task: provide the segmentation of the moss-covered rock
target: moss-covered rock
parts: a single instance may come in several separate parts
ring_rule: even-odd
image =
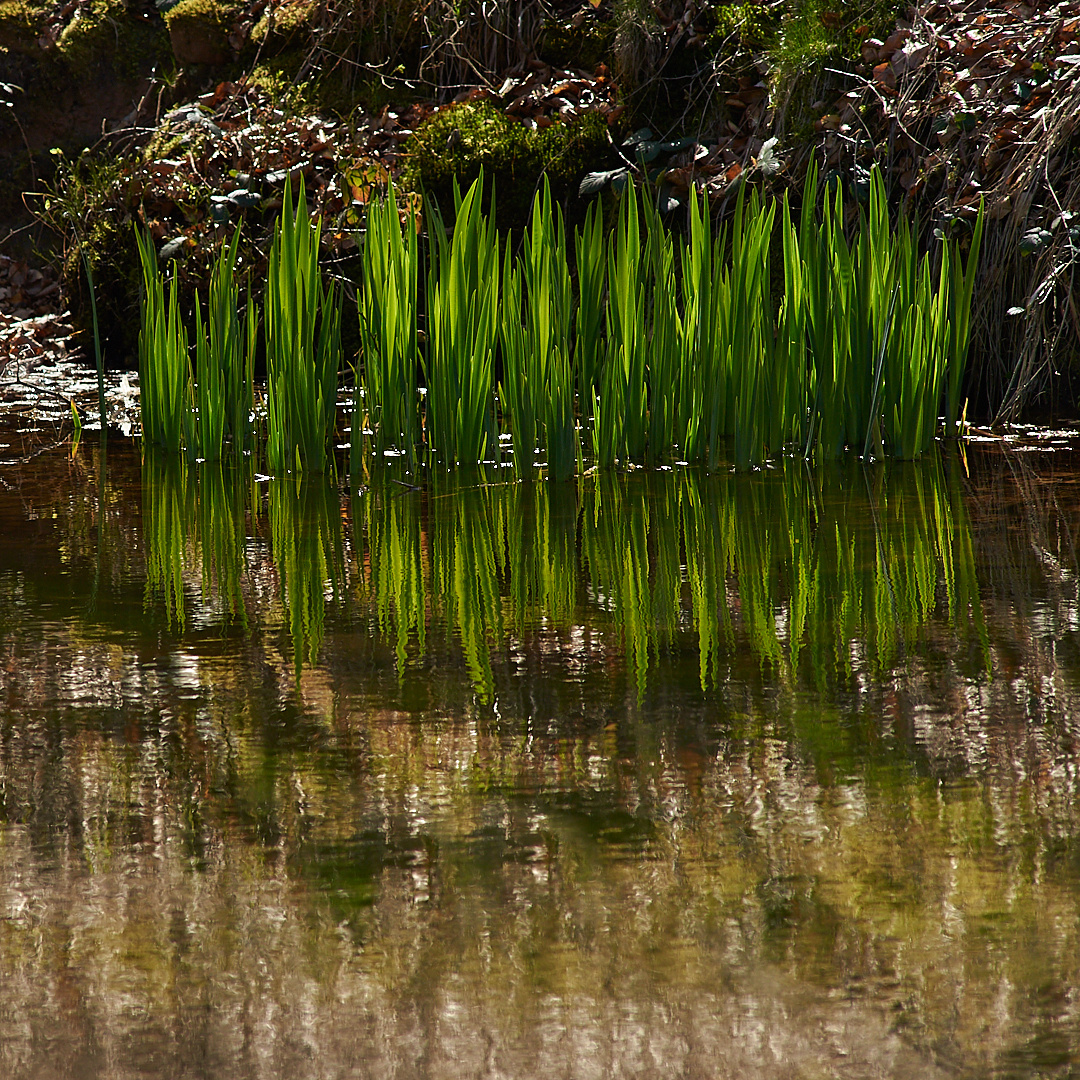
[[[270,45],[271,47],[282,48],[294,45],[309,34],[317,14],[317,5],[315,0],[284,0],[278,4],[268,4],[263,14],[251,31],[251,40],[258,45]]]
[[[222,65],[231,59],[232,51],[229,45],[228,34],[240,5],[219,3],[215,0],[179,0],[164,15],[173,53],[181,63]]]
[[[0,49],[8,49],[24,52],[38,49],[37,41],[44,21],[44,9],[39,5],[33,5],[24,0],[1,0],[0,5]]]
[[[466,186],[483,173],[494,185],[497,214],[501,226],[520,225],[527,217],[534,193],[545,173],[559,202],[575,195],[582,176],[605,161],[609,150],[606,123],[598,114],[588,113],[569,123],[558,121],[534,131],[485,100],[458,104],[439,110],[418,128],[410,140],[408,159],[402,174],[403,185],[414,190],[423,190],[445,208],[453,205],[453,182]]]
[[[84,83],[105,77],[132,80],[139,78],[168,52],[161,18],[136,10],[122,0],[95,0],[90,5],[77,9],[76,14],[64,27],[56,42],[57,53],[67,74]]]

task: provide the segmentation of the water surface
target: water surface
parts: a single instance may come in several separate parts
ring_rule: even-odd
[[[331,483],[266,480],[249,467],[191,466],[92,444],[9,467],[0,494],[0,1069],[2,1077],[1067,1077],[1080,1062],[1080,734],[1077,717],[1077,462],[1066,446],[1044,455],[976,447],[914,465],[808,471],[801,463],[741,476],[687,470],[596,474],[568,484],[505,483],[497,476],[432,477],[420,488],[386,473],[355,493]]]

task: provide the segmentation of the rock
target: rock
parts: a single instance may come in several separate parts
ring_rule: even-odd
[[[228,43],[228,26],[223,12],[213,0],[180,0],[164,16],[169,31],[171,46],[176,59],[182,63],[217,65],[227,63],[232,56]]]

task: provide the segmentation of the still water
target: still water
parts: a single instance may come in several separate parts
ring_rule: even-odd
[[[154,460],[116,443],[50,451],[4,471],[0,494],[0,1077],[27,1078],[1068,1077],[1080,1071],[1080,746],[1077,555],[1079,458],[975,446],[916,465],[809,471],[797,464],[743,476],[683,470],[591,475],[563,485],[435,475],[419,489],[385,471],[356,493],[330,483],[269,480],[248,469]]]

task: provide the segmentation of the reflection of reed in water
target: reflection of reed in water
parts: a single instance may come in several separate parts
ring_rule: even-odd
[[[237,617],[246,626],[247,619],[242,586],[245,569],[245,546],[247,531],[247,509],[251,502],[252,470],[249,462],[229,466],[219,461],[191,465],[177,456],[146,452],[142,469],[143,523],[146,551],[146,603],[149,608],[158,596],[163,598],[169,623],[182,631],[186,625],[185,588],[188,573],[201,575],[201,594],[204,602],[217,601],[227,622]]]
[[[524,637],[537,627],[556,629],[571,623],[577,602],[577,499],[573,489],[560,487],[555,498],[550,487],[539,483],[487,485],[478,473],[469,478],[440,478],[428,493],[404,491],[401,487],[376,485],[354,502],[354,523],[365,535],[367,553],[361,588],[373,608],[379,631],[393,641],[399,676],[403,676],[413,641],[419,655],[425,652],[429,618],[439,617],[460,643],[473,684],[486,700],[492,692],[491,642],[502,638],[505,624],[517,637]]]
[[[932,461],[872,472],[844,466],[807,471],[794,461],[776,472],[744,476],[684,474],[683,483],[683,531],[703,685],[712,681],[722,646],[732,647],[731,608],[738,606],[738,623],[755,654],[772,665],[794,672],[804,651],[819,685],[841,673],[850,675],[856,655],[878,670],[889,666],[914,645],[919,631],[938,608],[938,582],[944,586],[943,615],[955,628],[972,631],[985,643],[970,532],[957,473]]]
[[[238,618],[243,626],[247,623],[242,587],[245,568],[246,522],[246,507],[253,504],[252,494],[253,474],[250,466],[228,466],[219,461],[201,463],[198,469],[197,503],[198,519],[198,537],[204,598],[215,593],[228,619]]]
[[[874,471],[845,465],[812,471],[796,461],[764,473],[598,474],[573,494],[562,485],[462,483],[459,478],[443,479],[428,494],[373,493],[367,506],[368,588],[382,632],[395,635],[399,667],[413,638],[423,652],[425,619],[438,616],[459,641],[475,688],[486,701],[494,691],[491,647],[509,632],[523,640],[534,627],[563,629],[584,621],[607,621],[621,640],[632,682],[639,696],[645,692],[650,666],[688,634],[696,638],[702,688],[719,683],[723,658],[734,655],[739,642],[777,675],[791,678],[804,662],[818,685],[850,675],[856,666],[884,670],[913,647],[927,620],[936,615],[986,645],[970,533],[956,470],[935,460]]]
[[[308,479],[279,479],[271,482],[269,492],[269,512],[272,551],[279,578],[281,598],[293,644],[295,669],[298,676],[305,658],[314,665],[324,637],[327,587],[334,602],[340,601],[345,578],[340,509],[337,488],[320,476]]]
[[[872,470],[846,464],[810,470],[793,460],[765,473],[600,473],[573,486],[536,483],[489,484],[481,473],[437,477],[425,492],[382,483],[354,499],[353,510],[361,551],[359,592],[381,634],[393,643],[399,675],[428,648],[431,620],[439,621],[461,649],[470,680],[483,701],[492,700],[495,684],[492,650],[518,640],[524,653],[565,648],[549,635],[591,622],[624,650],[630,680],[639,696],[646,691],[649,671],[666,651],[697,647],[701,688],[721,683],[725,661],[744,650],[782,679],[803,669],[819,686],[861,670],[884,670],[916,646],[928,620],[938,617],[987,648],[970,534],[957,470],[936,460]],[[170,621],[184,627],[185,572],[199,563],[204,600],[214,593],[227,617],[245,617],[242,587],[249,472],[150,457],[144,466],[144,522],[147,538],[147,597],[163,596]],[[315,661],[323,641],[327,596],[338,600],[346,578],[338,489],[321,481],[274,481],[269,497],[272,550],[297,665]]]
[[[183,631],[186,619],[184,593],[186,564],[194,510],[194,485],[189,482],[189,469],[185,461],[177,455],[159,455],[150,452],[144,457],[142,476],[142,498],[144,539],[146,554],[146,581],[145,602],[148,610],[158,596],[163,599],[169,624]]]
[[[641,497],[627,497],[627,477],[605,471],[585,491],[581,556],[588,569],[591,599],[610,614],[621,625],[629,666],[633,672],[639,693],[643,692],[649,663],[650,642],[654,642],[647,542],[650,526],[649,501]]]
[[[491,700],[494,682],[491,668],[489,638],[501,638],[503,629],[498,569],[493,489],[471,475],[446,487],[439,483],[433,487],[428,500],[431,588],[433,606],[459,637],[468,671],[478,694],[485,701]]]
[[[510,623],[518,636],[524,636],[534,625],[561,628],[572,622],[577,600],[577,527],[578,503],[574,486],[523,483],[494,488],[491,495],[498,539],[496,553],[507,588]]]
[[[393,639],[399,677],[403,677],[411,639],[415,636],[417,649],[422,655],[426,647],[428,598],[420,515],[417,511],[418,498],[413,492],[388,486],[371,489],[353,501],[353,521],[355,530],[366,534],[368,557],[363,567],[361,586],[373,603],[380,633]]]

